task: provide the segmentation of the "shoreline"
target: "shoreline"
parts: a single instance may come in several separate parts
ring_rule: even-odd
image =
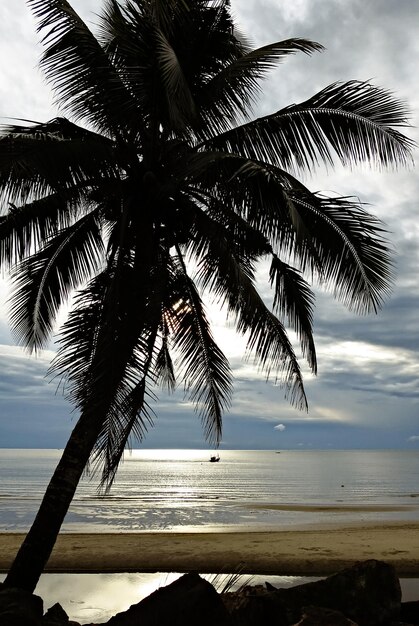
[[[45,571],[49,573],[84,573],[175,572],[225,573],[238,572],[245,574],[312,576],[328,575],[362,560],[373,559],[383,560],[395,566],[398,577],[419,577],[419,522],[401,522],[365,523],[359,522],[343,525],[331,524],[306,528],[265,530],[189,532],[95,533],[64,533],[59,536]],[[0,537],[0,572],[6,572],[12,561],[26,533],[1,532]]]

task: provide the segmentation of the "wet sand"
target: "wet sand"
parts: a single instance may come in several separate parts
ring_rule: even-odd
[[[117,572],[178,572],[197,571],[201,573],[239,572],[253,574],[292,575],[327,575],[361,560],[378,559],[394,564],[399,576],[419,577],[419,522],[400,522],[380,524],[363,524],[294,530],[234,532],[179,533],[63,534],[59,537],[45,572],[80,572],[84,573]],[[0,571],[7,571],[24,535],[16,533],[0,533]]]

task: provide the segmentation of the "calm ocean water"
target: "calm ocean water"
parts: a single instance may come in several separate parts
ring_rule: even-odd
[[[104,497],[97,493],[97,477],[83,479],[64,524],[63,532],[201,531],[248,528],[256,530],[334,522],[412,520],[419,520],[419,451],[413,451],[253,451],[220,451],[221,462],[209,463],[210,452],[201,450],[136,450],[126,455],[110,494]],[[0,531],[26,531],[31,524],[45,488],[60,455],[58,450],[22,450],[0,449]]]

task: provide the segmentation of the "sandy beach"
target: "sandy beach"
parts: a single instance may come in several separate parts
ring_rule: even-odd
[[[252,574],[299,575],[327,575],[361,560],[375,558],[391,563],[395,566],[399,576],[419,577],[419,523],[400,523],[335,527],[267,532],[179,533],[63,534],[59,537],[46,570],[50,572],[176,572],[197,571],[204,573],[237,571]],[[0,572],[7,570],[23,538],[21,533],[0,533]]]

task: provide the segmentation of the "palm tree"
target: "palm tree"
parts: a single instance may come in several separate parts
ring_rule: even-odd
[[[133,435],[141,440],[153,417],[151,405],[159,384],[172,390],[180,378],[201,419],[207,438],[217,446],[221,436],[222,416],[230,402],[232,382],[228,361],[213,339],[201,296],[210,293],[236,323],[237,331],[246,336],[248,350],[262,370],[282,383],[292,405],[305,409],[307,405],[299,363],[284,326],[288,324],[298,335],[303,356],[316,373],[316,355],[312,332],[313,293],[308,280],[319,281],[356,312],[377,311],[391,284],[391,257],[379,222],[352,198],[314,194],[297,179],[298,171],[337,159],[346,165],[364,161],[391,167],[409,161],[411,142],[395,128],[406,124],[406,108],[389,93],[370,84],[354,81],[330,85],[308,100],[256,119],[251,115],[260,80],[275,63],[296,52],[310,54],[323,48],[316,42],[295,38],[253,49],[234,28],[228,0],[106,0],[96,38],[66,0],[28,0],[44,36],[45,51],[40,64],[58,96],[58,103],[74,120],[58,117],[45,123],[24,121],[4,128],[0,141],[0,185],[4,209],[0,224],[0,259],[14,280],[10,321],[19,342],[36,353],[49,339],[60,307],[76,291],[73,308],[61,330],[59,350],[50,371],[61,379],[79,417],[32,525],[4,584],[33,591],[47,561],[79,481],[88,464],[102,467],[101,486],[109,489],[124,450]],[[254,271],[259,260],[269,262],[274,305],[271,311],[258,293]]]

